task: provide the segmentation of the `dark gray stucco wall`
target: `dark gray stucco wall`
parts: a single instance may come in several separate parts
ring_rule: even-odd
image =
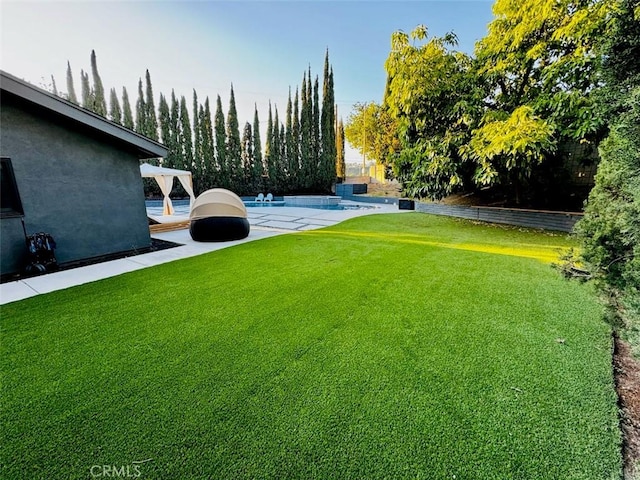
[[[134,154],[110,143],[56,117],[52,117],[38,110],[28,109],[22,104],[3,97],[0,112],[0,154],[11,159],[25,215],[26,230],[29,234],[42,231],[50,233],[57,242],[56,258],[62,263],[150,246],[150,239],[138,159]],[[0,219],[1,274],[8,274],[19,270],[24,266],[25,250],[24,236],[20,219]]]

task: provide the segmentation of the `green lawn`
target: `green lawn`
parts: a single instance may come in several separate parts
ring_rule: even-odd
[[[364,216],[327,229],[271,238],[2,306],[2,478],[91,478],[106,465],[145,479],[245,478],[583,479],[618,479],[620,467],[618,418],[612,377],[610,332],[590,287],[563,280],[549,264],[560,248],[572,245],[566,237],[418,214]]]

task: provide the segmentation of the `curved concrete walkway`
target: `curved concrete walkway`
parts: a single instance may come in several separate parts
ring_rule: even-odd
[[[334,225],[348,219],[370,214],[399,212],[397,205],[362,205],[367,208],[348,210],[325,210],[295,207],[251,207],[247,208],[251,228],[250,235],[246,238],[238,241],[205,243],[192,241],[187,229],[153,234],[154,238],[180,244],[182,246],[144,254],[29,278],[0,285],[0,305],[94,281],[132,271],[210,252],[242,243],[282,234],[314,229]],[[178,210],[177,215],[170,217],[160,217],[153,211],[148,211],[151,216],[165,222],[186,220],[189,213]],[[356,206],[355,202],[343,202],[347,205]]]

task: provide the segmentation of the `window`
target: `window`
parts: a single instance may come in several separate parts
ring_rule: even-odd
[[[23,210],[11,162],[9,158],[2,157],[0,160],[1,164],[0,175],[0,218],[22,216],[23,214]]]

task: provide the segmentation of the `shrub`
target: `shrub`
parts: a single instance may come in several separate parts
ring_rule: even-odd
[[[596,177],[596,183],[589,196],[584,216],[575,229],[583,244],[582,257],[601,288],[609,297],[613,305],[626,322],[634,341],[636,353],[640,347],[638,328],[640,316],[640,87],[636,87],[627,98],[626,110],[612,127],[609,135],[600,148],[601,161]]]

